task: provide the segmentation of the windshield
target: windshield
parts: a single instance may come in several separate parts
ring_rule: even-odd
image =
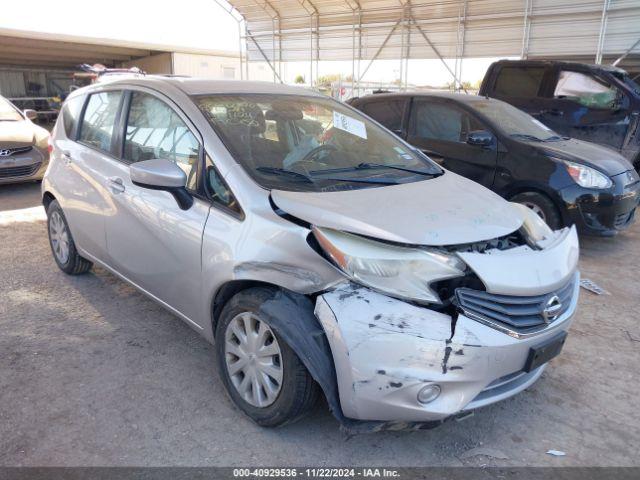
[[[402,143],[391,134],[357,112],[330,98],[284,95],[255,94],[251,95],[213,95],[197,96],[195,100],[234,157],[258,184],[266,188],[302,191],[330,191],[367,188],[420,181],[442,174],[442,170],[425,156]]]
[[[506,135],[519,139],[535,141],[553,141],[562,139],[554,131],[547,127],[541,122],[524,112],[506,103],[499,101],[487,99],[480,99],[469,104],[473,108],[483,115],[492,123]]]
[[[8,100],[4,99],[5,98],[0,97],[0,121],[18,121],[23,120],[23,118]]]

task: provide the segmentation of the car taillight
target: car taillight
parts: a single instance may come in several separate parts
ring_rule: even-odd
[[[51,136],[49,136],[47,143],[47,149],[49,154],[51,154],[53,150],[53,141]]]

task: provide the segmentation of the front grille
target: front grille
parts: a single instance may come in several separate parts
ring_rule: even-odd
[[[32,175],[36,172],[40,165],[39,163],[33,165],[10,167],[4,168],[0,168],[0,178],[24,177]]]
[[[456,298],[459,307],[466,313],[518,333],[532,333],[560,318],[571,306],[576,279],[575,275],[569,282],[555,292],[533,296],[517,296],[493,294],[483,291],[466,288],[456,288]],[[559,301],[559,305],[554,301],[555,308],[545,314],[554,296]]]
[[[622,213],[615,216],[614,221],[614,229],[622,229],[626,228],[630,224],[634,217],[635,209],[630,212],[626,213]]]
[[[34,147],[30,146],[23,147],[9,148],[4,148],[0,146],[0,157],[6,156],[10,156],[23,153],[29,152]]]

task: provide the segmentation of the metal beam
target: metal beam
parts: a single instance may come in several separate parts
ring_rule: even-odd
[[[371,65],[376,59],[380,53],[384,48],[395,31],[398,26],[402,21],[402,18],[396,22],[387,36],[383,42],[369,62],[364,71],[360,76],[358,80],[358,83],[363,79]]]
[[[610,0],[604,0],[603,3],[602,17],[601,18],[600,29],[597,48],[595,60],[595,64],[601,64],[602,60],[602,55],[604,47],[606,31],[607,22],[608,18],[608,12],[610,5]]]
[[[521,53],[521,59],[527,59],[528,57],[530,39],[531,19],[532,14],[533,10],[533,0],[525,0],[525,6],[523,18],[523,33]]]
[[[273,72],[275,77],[281,82],[279,83],[284,83],[280,77],[280,76],[263,50],[255,39],[252,35],[250,31],[246,28],[246,33],[249,39],[251,39],[254,44],[269,66]]]
[[[616,66],[625,58],[639,45],[640,45],[640,39],[638,39],[634,44],[612,63],[613,66]]]
[[[438,57],[442,63],[448,71],[452,76],[455,82],[463,89],[465,93],[469,93],[468,92],[461,82],[457,76],[451,69],[447,64],[443,57],[435,46],[431,41],[423,30],[421,26],[418,24],[413,16],[411,16],[411,20],[415,26],[418,31],[422,36],[430,47]]]

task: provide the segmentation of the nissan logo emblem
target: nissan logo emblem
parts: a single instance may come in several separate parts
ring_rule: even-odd
[[[544,305],[544,309],[542,310],[542,314],[544,321],[548,324],[555,320],[559,316],[562,309],[562,303],[557,295],[553,295],[548,299]]]

